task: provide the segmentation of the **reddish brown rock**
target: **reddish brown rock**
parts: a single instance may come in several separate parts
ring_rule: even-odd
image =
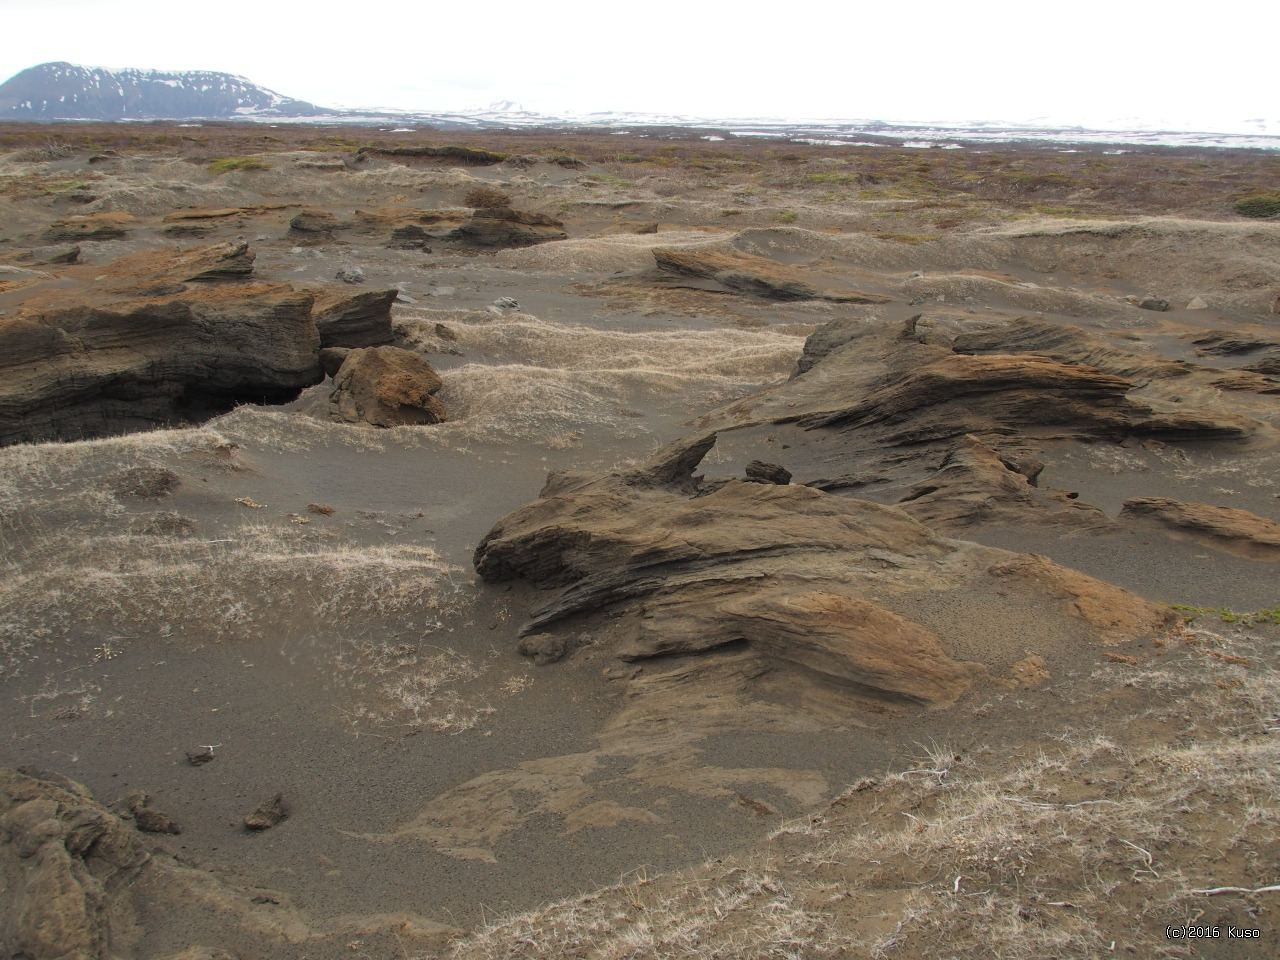
[[[522,650],[544,663],[575,652],[581,633],[590,633],[594,650],[609,649],[624,659],[708,652],[737,644],[837,685],[853,697],[937,707],[953,703],[984,669],[960,654],[980,650],[990,667],[1010,663],[1025,652],[1000,652],[1025,640],[1016,628],[1003,639],[986,630],[973,637],[965,610],[979,623],[1008,614],[1011,624],[1033,607],[1038,637],[1077,644],[1082,634],[1107,643],[1157,632],[1171,622],[1173,612],[1039,557],[1019,555],[939,536],[897,508],[832,496],[804,486],[701,481],[693,472],[715,437],[702,437],[670,444],[639,469],[602,475],[571,471],[550,476],[539,498],[500,521],[481,542],[473,557],[477,573],[488,582],[522,578],[552,594],[522,627]],[[1000,590],[1003,578],[1018,578],[1024,590]],[[939,596],[949,598],[936,615],[929,612]]]
[[[440,423],[447,417],[444,407],[433,395],[441,388],[442,381],[428,362],[416,353],[395,347],[384,346],[351,350],[335,377],[330,400],[330,414],[333,419],[353,423],[365,423],[382,427]]]

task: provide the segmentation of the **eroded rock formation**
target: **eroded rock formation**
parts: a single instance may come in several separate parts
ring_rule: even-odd
[[[301,389],[323,379],[318,359],[319,337],[311,317],[312,296],[284,286],[238,285],[192,290],[181,289],[158,296],[90,306],[29,310],[15,317],[0,318],[0,444],[61,438],[74,439],[148,428],[244,402],[277,402],[294,398]]]
[[[1126,500],[1121,515],[1135,521],[1155,524],[1177,535],[1191,538],[1210,546],[1249,558],[1274,561],[1280,560],[1280,524],[1245,510],[1200,503],[1186,503],[1163,497],[1145,497]]]
[[[776,301],[825,300],[837,302],[871,304],[891,302],[891,297],[843,288],[820,289],[812,284],[812,274],[760,256],[736,251],[730,252],[699,248],[654,248],[653,253],[658,271],[657,280],[666,285],[743,295]]]
[[[588,631],[624,659],[699,653],[742,643],[774,660],[797,665],[854,695],[888,702],[943,706],[954,702],[987,666],[1005,667],[998,642],[970,646],[953,612],[941,617],[939,598],[989,612],[1027,602],[1035,604],[1044,634],[1079,643],[1082,637],[1111,642],[1159,631],[1175,621],[1173,612],[1040,558],[944,539],[898,508],[836,497],[808,487],[733,481],[706,484],[692,472],[716,439],[711,435],[673,444],[636,470],[601,475],[577,472],[551,474],[539,499],[503,519],[485,536],[474,554],[475,569],[487,582],[519,578],[556,593],[524,624],[522,650],[544,661],[574,650],[575,636]],[[1016,579],[1019,599],[1009,600],[999,583]]]
[[[317,298],[314,309],[314,320],[319,333],[321,347],[345,347],[349,348],[378,346],[391,343],[393,339],[391,309],[399,294],[397,289],[373,291],[352,297],[336,297],[332,295],[323,295]]]

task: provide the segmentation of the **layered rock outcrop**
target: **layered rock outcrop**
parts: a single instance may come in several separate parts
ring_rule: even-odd
[[[524,624],[522,650],[544,661],[572,651],[586,633],[625,660],[704,652],[739,644],[835,684],[852,696],[892,703],[940,707],[954,702],[988,666],[1006,667],[995,640],[981,648],[961,640],[954,603],[984,614],[1014,606],[1000,582],[1019,581],[1018,595],[1036,605],[1044,636],[1112,642],[1157,631],[1174,622],[1174,613],[1046,560],[942,538],[898,508],[836,497],[805,486],[704,481],[692,472],[716,439],[711,435],[675,443],[635,470],[601,475],[575,472],[552,474],[538,499],[500,521],[484,538],[473,556],[477,573],[488,582],[520,578],[555,594]],[[965,661],[980,653],[983,665]]]
[[[319,337],[311,317],[312,296],[283,286],[249,285],[177,292],[159,297],[94,306],[57,308],[0,319],[0,444],[61,438],[71,439],[144,429],[226,408],[239,402],[281,402],[324,377],[318,359]]]
[[[391,308],[400,293],[397,289],[373,291],[352,297],[337,298],[330,295],[318,296],[314,309],[314,320],[319,334],[321,347],[345,347],[352,348],[378,346],[391,343],[393,339]]]
[[[839,287],[821,289],[811,284],[814,275],[760,256],[736,251],[730,252],[700,248],[654,248],[653,253],[657,268],[656,281],[664,285],[735,294],[776,301],[823,300],[847,303],[876,304],[891,302],[891,297]]]
[[[241,402],[285,402],[324,377],[317,356],[321,341],[312,315],[313,295],[284,285],[252,283],[254,253],[245,243],[231,243],[185,250],[145,250],[97,267],[70,266],[23,291],[22,305],[15,316],[0,317],[0,444],[100,436],[204,417]],[[337,317],[352,313],[336,304]]]
[[[473,216],[449,235],[449,239],[471,246],[496,249],[528,246],[549,241],[564,239],[568,236],[562,228],[563,224],[550,216],[501,208],[475,209]]]
[[[1121,516],[1136,522],[1154,524],[1177,536],[1182,536],[1228,552],[1253,559],[1280,561],[1280,524],[1245,510],[1200,503],[1187,503],[1164,497],[1144,497],[1125,500]]]

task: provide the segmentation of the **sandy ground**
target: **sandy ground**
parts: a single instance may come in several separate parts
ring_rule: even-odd
[[[198,943],[250,957],[403,956],[480,948],[511,928],[484,924],[609,886],[760,853],[766,832],[823,809],[861,779],[909,769],[939,744],[1002,758],[1000,770],[1066,731],[1128,729],[1129,747],[1157,750],[1162,731],[1125,725],[1143,706],[1113,692],[1125,668],[1100,650],[1040,650],[1032,605],[1019,617],[956,625],[966,644],[1038,654],[1046,674],[1021,688],[985,681],[947,711],[868,710],[817,684],[798,702],[795,676],[756,677],[744,651],[627,665],[590,645],[562,662],[539,667],[516,651],[519,626],[545,596],[522,584],[482,584],[470,565],[475,544],[498,519],[535,498],[551,469],[615,469],[692,430],[691,419],[789,378],[808,334],[839,316],[897,323],[916,313],[956,324],[1031,315],[1097,332],[1129,350],[1231,369],[1244,359],[1196,356],[1183,334],[1226,328],[1280,337],[1270,303],[1279,291],[1280,224],[1124,208],[1052,218],[1020,204],[965,198],[964,225],[908,242],[874,236],[929,233],[938,198],[827,197],[825,186],[714,187],[678,165],[624,181],[607,164],[452,169],[380,162],[340,173],[301,165],[331,153],[272,154],[270,170],[216,175],[182,158],[125,154],[91,169],[79,152],[44,160],[0,155],[0,263],[56,217],[99,210],[129,212],[140,220],[129,239],[81,244],[90,265],[168,242],[161,218],[178,208],[244,206],[245,215],[216,221],[199,243],[245,238],[257,253],[256,275],[313,288],[334,288],[340,266],[359,264],[369,289],[401,285],[396,328],[441,371],[448,424],[381,431],[328,421],[326,384],[281,407],[243,407],[209,422],[146,435],[0,449],[0,766],[34,765],[72,777],[120,812],[127,792],[145,789],[184,829],[147,842],[242,889],[266,889],[316,922],[389,913],[482,936],[448,948],[438,931],[396,945],[386,929],[277,942],[210,917],[178,929],[144,916],[136,955],[163,958]],[[1239,402],[1263,427],[1248,445],[1043,441],[1041,487],[1070,491],[1114,520],[1128,497],[1157,496],[1235,507],[1280,520],[1275,395],[1251,394]],[[1070,529],[1032,519],[972,524],[963,539],[1047,557],[1160,603],[1249,612],[1277,605],[1275,565],[1146,528]],[[562,217],[569,240],[490,254],[388,249],[376,235],[300,242],[287,225],[298,209],[453,208],[477,181],[503,186],[526,207]],[[654,246],[744,250],[893,299],[889,304],[781,303],[651,283]],[[854,470],[869,455],[856,438],[772,423],[725,433],[703,467],[708,476],[736,476],[753,459],[785,464],[799,483]],[[152,498],[120,491],[119,473],[137,465],[174,471],[177,489]],[[241,818],[273,792],[284,791],[291,816],[266,833],[246,833]],[[91,175],[96,201],[78,205],[39,186]],[[1122,648],[1134,662],[1158,662],[1167,649],[1149,638]],[[1122,298],[1152,292],[1174,301],[1169,312],[1142,311]],[[893,504],[901,481],[847,494]],[[19,311],[24,291],[0,288],[0,311]],[[1276,835],[1268,819],[1251,839],[1261,851]],[[209,746],[214,760],[193,766],[185,752]],[[777,955],[836,955],[830,943]],[[633,234],[626,223],[657,220],[657,234]],[[1276,932],[1272,911],[1244,920]],[[698,955],[651,944],[643,955]],[[186,517],[177,533],[155,518]],[[946,597],[933,615],[946,628]]]

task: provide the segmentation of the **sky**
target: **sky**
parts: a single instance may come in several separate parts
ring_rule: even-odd
[[[1003,0],[755,4],[714,0],[549,0],[304,2],[198,3],[145,0],[0,0],[0,81],[38,63],[62,60],[89,66],[216,70],[239,74],[280,93],[329,107],[384,108],[440,112],[513,101],[536,113],[579,115],[596,111],[661,113],[703,118],[874,119],[891,121],[1040,122],[1111,128],[1137,125],[1221,132],[1259,132],[1259,119],[1280,130],[1273,41],[1280,27],[1280,4],[1221,0],[1213,4],[1124,0],[1041,3]]]

